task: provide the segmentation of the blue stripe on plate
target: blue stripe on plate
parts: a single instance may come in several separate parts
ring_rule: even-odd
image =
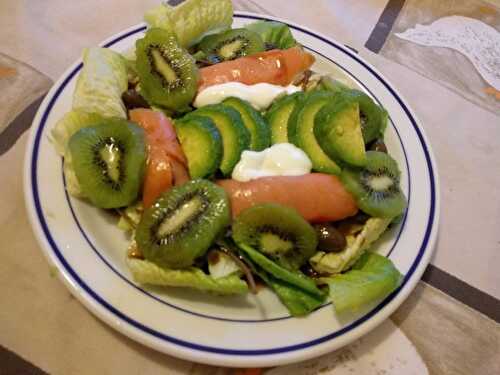
[[[120,319],[132,326],[159,339],[184,347],[198,351],[228,355],[240,355],[247,356],[266,355],[284,353],[304,349],[329,341],[346,333],[365,322],[375,315],[391,301],[407,283],[417,268],[427,248],[434,222],[436,198],[434,173],[430,156],[422,135],[408,108],[390,86],[372,69],[352,53],[340,46],[310,31],[297,26],[290,25],[290,27],[312,36],[348,55],[367,69],[391,92],[403,109],[413,125],[423,149],[429,173],[431,194],[430,211],[426,230],[418,254],[399,288],[386,298],[375,308],[360,319],[337,331],[314,340],[294,345],[269,349],[255,350],[239,350],[220,348],[201,345],[166,335],[142,324],[118,310],[93,291],[78,275],[68,263],[59,250],[50,232],[42,210],[38,189],[37,172],[38,155],[43,128],[45,127],[48,116],[62,90],[81,68],[82,64],[78,65],[66,78],[58,88],[49,102],[36,132],[31,163],[31,170],[32,190],[35,208],[42,230],[55,255],[72,278],[83,290],[99,304]],[[129,36],[145,30],[144,25],[118,37],[107,43],[104,47],[108,47]],[[270,20],[266,18],[246,15],[234,15],[240,18]]]

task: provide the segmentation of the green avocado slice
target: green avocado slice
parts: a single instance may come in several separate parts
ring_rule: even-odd
[[[271,136],[269,127],[264,119],[257,110],[252,107],[251,104],[244,100],[235,97],[231,97],[223,101],[223,104],[231,107],[238,111],[246,128],[247,128],[250,133],[251,138],[250,145],[250,149],[256,151],[260,151],[270,146]]]
[[[189,175],[194,179],[206,177],[214,174],[219,167],[222,159],[223,148],[221,135],[213,122],[210,118],[198,116],[190,116],[190,117],[175,121],[175,127],[176,133],[188,162]]]
[[[238,111],[231,107],[223,104],[216,104],[202,107],[188,114],[183,118],[189,118],[192,116],[200,116],[210,118],[213,122],[218,130],[222,138],[223,148],[223,154],[220,166],[221,172],[226,176],[231,174],[235,166],[240,159],[242,152],[250,147],[250,133],[245,126],[241,117]]]
[[[323,107],[316,116],[314,122],[314,135],[324,152],[332,159],[337,160],[339,159],[353,166],[364,166],[367,160],[366,158],[365,145],[362,133],[359,112],[359,105],[356,101],[350,100],[339,100]]]
[[[298,103],[304,98],[305,94],[303,92],[300,92],[285,96],[275,100],[268,111],[265,116],[271,130],[271,140],[272,144],[283,143],[289,142],[288,133],[288,124],[290,117]]]
[[[288,132],[290,136],[290,141],[305,152],[309,157],[313,165],[313,169],[319,172],[333,174],[337,175],[342,171],[336,161],[329,157],[323,150],[318,143],[314,134],[314,121],[316,114],[320,111],[322,107],[335,100],[336,95],[327,91],[316,91],[309,94],[307,98],[301,103],[296,115],[290,118],[288,125]]]

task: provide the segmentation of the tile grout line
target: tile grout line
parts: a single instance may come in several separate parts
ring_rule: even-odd
[[[375,53],[378,53],[382,48],[398,16],[405,3],[405,0],[389,0],[372,32],[369,37],[365,44],[365,47]]]
[[[491,295],[476,288],[463,281],[441,269],[429,263],[424,273],[421,280],[450,296],[467,306],[483,314],[498,323],[500,323],[500,300]]]
[[[5,375],[15,374],[32,375],[47,375],[47,373],[32,363],[26,360],[19,355],[1,345],[0,346],[0,374]]]

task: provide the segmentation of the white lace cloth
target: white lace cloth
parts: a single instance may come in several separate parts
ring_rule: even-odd
[[[441,18],[428,25],[423,25],[417,24],[415,28],[409,29],[401,33],[395,33],[397,37],[425,46],[447,47],[455,50],[465,55],[472,63],[483,78],[492,86],[496,89],[500,91],[500,33],[494,28],[478,20],[461,16],[451,16]]]

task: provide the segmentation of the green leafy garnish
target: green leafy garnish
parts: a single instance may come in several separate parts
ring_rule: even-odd
[[[287,49],[292,47],[297,44],[296,40],[294,39],[291,32],[289,28],[286,24],[280,22],[274,21],[259,21],[248,24],[244,27],[259,34],[263,41],[272,48],[281,49]]]
[[[243,244],[238,244],[238,246],[252,262],[256,264],[266,272],[276,278],[303,290],[318,297],[323,296],[323,293],[317,287],[313,280],[299,272],[295,272],[285,269],[274,262],[258,251],[247,245]]]
[[[125,59],[118,53],[106,48],[92,47],[84,50],[83,59],[83,68],[78,78],[73,96],[73,110],[78,110],[84,112],[95,113],[104,117],[114,117],[127,118],[126,110],[121,98],[122,93],[127,90],[128,86],[127,70]]]
[[[199,0],[187,0],[176,6],[171,6],[163,3],[145,13],[144,20],[152,27],[158,27],[172,32],[176,37],[180,45],[185,48],[195,44],[208,34],[215,33],[230,28],[232,23],[233,11],[232,2],[229,0],[213,0],[209,1]]]
[[[232,275],[216,279],[204,273],[201,269],[194,267],[183,269],[170,269],[162,268],[151,262],[144,260],[128,258],[127,263],[135,281],[141,284],[147,284],[161,286],[186,287],[223,295],[236,294],[244,294],[248,292],[248,287],[245,281],[241,280],[238,276]]]
[[[329,286],[329,297],[333,304],[336,312],[339,314],[356,314],[371,305],[383,299],[396,289],[401,284],[402,276],[391,261],[391,260],[381,255],[368,251],[360,257],[350,270],[342,274],[332,276],[318,279],[319,283],[326,284]]]
[[[325,298],[325,294],[316,286],[313,280],[308,278],[299,272],[293,272],[281,267],[256,250],[249,246],[242,244],[238,244],[240,252],[252,269],[277,295],[282,302],[293,316],[300,316],[307,315],[322,304]]]
[[[262,270],[259,270],[257,266],[254,270],[259,276],[277,295],[282,302],[293,316],[302,316],[308,314],[320,306],[324,300],[324,296],[317,296],[306,292],[284,281],[274,277]]]

